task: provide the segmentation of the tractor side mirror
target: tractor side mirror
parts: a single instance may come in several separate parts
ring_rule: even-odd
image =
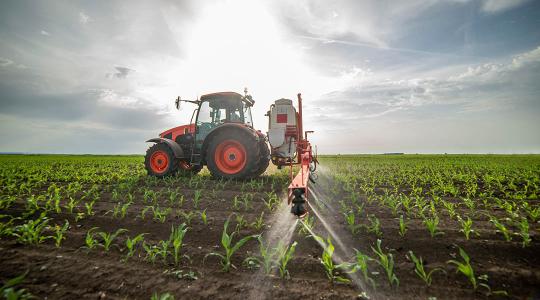
[[[175,101],[175,106],[178,111],[180,108],[181,100],[180,96],[178,96]]]

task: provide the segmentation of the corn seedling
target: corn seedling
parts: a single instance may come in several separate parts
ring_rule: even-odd
[[[238,196],[235,196],[233,199],[233,204],[232,208],[235,210],[239,210],[241,202],[242,201],[240,201]]]
[[[520,230],[519,235],[521,236],[522,240],[522,246],[523,248],[529,246],[530,242],[532,241],[530,236],[529,229],[529,224],[527,219],[526,218],[522,218],[520,222],[517,223],[518,226]]]
[[[368,232],[375,233],[375,234],[377,237],[381,237],[382,235],[380,220],[374,215],[370,215],[369,217],[368,215],[368,219],[370,223],[370,224],[367,228]]]
[[[345,218],[347,225],[347,226],[349,230],[353,235],[357,234],[360,227],[360,225],[356,224],[355,219],[355,214],[353,210],[349,210],[348,212],[344,213],[343,214]]]
[[[225,222],[221,240],[221,243],[223,247],[223,253],[212,252],[206,255],[205,259],[209,256],[218,256],[221,260],[221,264],[224,272],[229,272],[231,267],[236,268],[232,263],[231,259],[235,252],[239,250],[245,243],[254,238],[258,238],[258,235],[253,235],[247,236],[241,239],[233,245],[233,240],[236,232],[234,232],[229,235],[227,231],[229,223],[229,217]]]
[[[305,218],[301,219],[300,221],[303,226],[300,226],[299,229],[298,233],[303,235],[306,236],[310,235],[313,230],[315,221],[315,219],[312,215],[308,214]]]
[[[113,233],[105,232],[97,232],[97,236],[98,234],[100,236],[102,240],[102,244],[100,244],[104,249],[107,253],[110,249],[110,245],[111,247],[112,243],[117,236],[122,233],[127,232],[127,230],[122,228]]]
[[[94,227],[87,231],[85,238],[85,248],[89,250],[91,250],[95,248],[98,244],[97,240],[94,238],[94,234],[96,233],[92,232],[97,229],[98,229],[98,227]]]
[[[407,230],[407,225],[404,219],[403,215],[400,215],[399,224],[399,235],[402,237],[404,237],[408,229]]]
[[[126,257],[125,255],[124,261],[126,261],[131,257],[134,255],[136,245],[144,241],[144,235],[146,235],[146,233],[141,233],[133,238],[129,237],[127,237],[126,242],[125,240],[127,250]]]
[[[146,254],[146,259],[152,263],[153,264],[154,264],[156,259],[159,252],[159,248],[153,245],[143,242],[143,249],[145,250]]]
[[[264,270],[265,274],[270,274],[274,266],[274,262],[275,262],[274,258],[276,254],[275,249],[271,250],[269,245],[265,245],[265,244],[261,235],[257,237],[259,244],[259,257],[250,256],[243,262],[249,264],[257,263],[258,265],[262,265]]]
[[[412,251],[409,251],[408,257],[414,262],[415,266],[415,273],[425,282],[427,286],[430,286],[432,282],[432,274],[437,271],[445,273],[444,269],[439,268],[435,268],[428,272],[426,272],[424,265],[424,263],[422,257],[418,258],[416,257]]]
[[[208,224],[208,220],[206,210],[208,209],[204,209],[204,210],[199,212],[199,214],[204,225],[207,225]]]
[[[59,225],[55,225],[54,230],[55,234],[53,237],[53,238],[55,241],[55,245],[57,248],[60,247],[62,240],[65,239],[65,232],[68,230],[69,226],[69,222],[66,220],[64,225],[61,228]]]
[[[168,293],[160,294],[156,292],[154,292],[151,297],[151,300],[174,300],[175,298],[172,294]]]
[[[248,224],[246,220],[243,215],[237,214],[235,218],[236,224],[235,231],[239,232],[241,229],[247,227]]]
[[[490,216],[490,222],[493,223],[499,233],[503,234],[503,235],[506,241],[511,241],[512,239],[511,233],[508,228],[495,217]]]
[[[363,254],[360,250],[355,249],[355,261],[352,266],[353,267],[351,272],[357,272],[359,269],[362,274],[365,281],[371,284],[373,288],[376,288],[376,284],[374,280],[369,276],[368,263],[368,262],[373,260],[372,258],[367,255]]]
[[[460,255],[463,260],[463,262],[462,262],[455,260],[450,260],[446,263],[450,264],[454,264],[457,268],[457,272],[462,274],[468,278],[474,289],[475,290],[479,287],[477,286],[482,286],[486,287],[490,289],[486,284],[482,283],[478,283],[477,278],[475,275],[474,270],[471,264],[470,263],[470,258],[466,252],[460,247],[458,245]]]
[[[458,220],[462,228],[459,232],[463,232],[466,238],[466,240],[469,240],[470,234],[471,233],[475,231],[472,228],[473,221],[467,215],[467,220],[462,219],[459,215],[458,218]],[[478,235],[477,232],[476,235]]]
[[[157,249],[157,254],[159,257],[160,255],[163,262],[164,263],[166,263],[167,257],[170,253],[169,248],[171,241],[172,240],[163,240],[159,242]]]
[[[387,278],[391,286],[395,284],[399,287],[399,280],[394,272],[394,261],[392,253],[384,253],[381,248],[381,241],[379,238],[376,245],[377,245],[376,249],[372,247],[371,248],[378,258],[376,261],[386,272]]]
[[[337,269],[342,268],[342,269],[347,265],[341,264],[336,265],[333,261],[334,246],[331,241],[330,237],[327,237],[326,242],[321,236],[313,235],[314,239],[322,246],[323,250],[320,260],[321,263],[325,269],[326,274],[331,283],[335,282],[348,283],[350,282],[350,280],[337,274]]]
[[[198,209],[201,198],[202,192],[202,190],[197,190],[194,192],[193,203],[194,208]]]
[[[445,233],[443,232],[438,231],[439,218],[438,215],[434,214],[431,218],[426,217],[423,221],[424,224],[428,230],[432,238],[438,235],[442,235]]]
[[[26,272],[16,277],[10,279],[5,282],[0,288],[0,295],[3,299],[12,300],[19,300],[34,299],[35,297],[29,292],[23,288],[19,289],[15,288],[23,282],[28,272],[27,270]]]
[[[278,244],[277,249],[276,247],[275,252],[277,256],[277,264],[281,278],[284,278],[289,279],[290,277],[289,271],[287,269],[287,265],[288,263],[292,258],[294,254],[297,243],[296,241],[292,243],[294,244],[289,245],[285,245],[281,240]]]
[[[46,227],[49,221],[44,212],[40,216],[37,220],[29,220],[25,223],[17,226],[16,225],[12,233],[16,238],[17,236],[17,241],[24,244],[38,244],[44,241],[50,237],[42,235],[43,231]]]
[[[93,201],[89,201],[91,202],[85,202],[85,205],[84,203],[86,210],[86,215],[90,216],[94,215],[93,208],[94,203],[96,202]]]
[[[178,265],[181,257],[180,258],[180,254],[183,244],[183,240],[188,230],[188,228],[185,223],[180,224],[176,229],[174,226],[171,229],[170,241],[172,242],[173,250],[173,254],[175,265]],[[187,258],[190,258],[185,255]]]
[[[195,215],[196,214],[192,211],[187,212],[183,210],[177,210],[177,213],[182,216],[182,217],[187,225],[190,225],[191,223],[191,221]]]
[[[260,215],[256,218],[254,222],[251,223],[251,227],[258,231],[260,231],[264,226],[265,225],[264,220],[264,211],[262,211]]]

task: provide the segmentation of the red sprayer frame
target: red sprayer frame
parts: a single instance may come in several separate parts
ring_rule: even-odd
[[[315,171],[317,160],[313,155],[311,145],[307,138],[307,134],[314,131],[309,131],[303,132],[302,105],[302,100],[300,92],[298,95],[297,132],[297,149],[296,161],[289,162],[290,169],[291,183],[288,188],[288,204],[294,203],[291,212],[299,217],[304,217],[307,213],[307,200],[309,197],[308,186],[310,179],[310,173]],[[297,174],[293,178],[293,165],[297,165],[300,165],[300,169]]]

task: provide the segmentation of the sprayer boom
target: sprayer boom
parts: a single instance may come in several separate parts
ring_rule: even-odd
[[[309,183],[315,183],[312,175],[316,170],[317,159],[313,156],[312,147],[307,138],[307,134],[314,131],[309,131],[303,132],[302,105],[302,100],[300,92],[298,95],[298,111],[297,113],[290,99],[281,99],[277,100],[271,105],[270,110],[267,114],[269,117],[269,128],[268,137],[271,147],[271,159],[274,164],[280,168],[284,166],[289,166],[290,170],[291,183],[288,188],[288,205],[292,204],[291,213],[301,218],[307,214],[307,202],[309,197],[308,188]],[[300,168],[295,176],[293,173],[293,166],[298,164]]]

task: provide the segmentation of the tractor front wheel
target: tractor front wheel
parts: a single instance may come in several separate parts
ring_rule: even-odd
[[[145,167],[147,171],[148,175],[160,177],[171,175],[176,171],[177,167],[176,159],[171,149],[166,144],[162,143],[156,143],[147,150],[145,157]]]

